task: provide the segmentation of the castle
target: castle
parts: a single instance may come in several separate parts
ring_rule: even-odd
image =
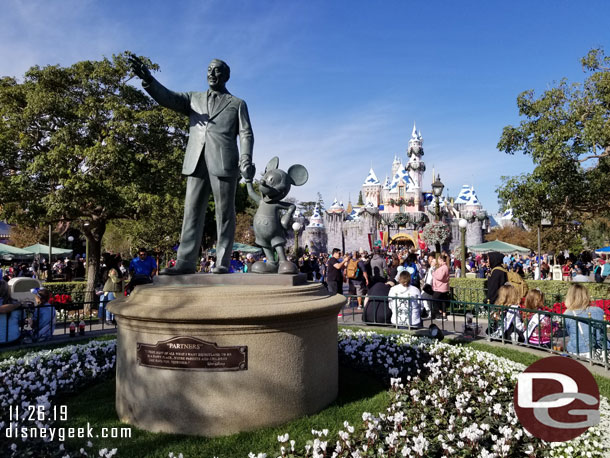
[[[336,247],[344,251],[369,250],[375,246],[384,247],[399,245],[418,249],[423,247],[419,234],[425,225],[436,218],[436,200],[431,189],[426,189],[422,179],[427,166],[422,159],[424,153],[422,133],[414,125],[406,153],[406,165],[398,155],[394,157],[389,174],[380,182],[372,166],[361,188],[362,205],[354,206],[349,202],[347,208],[335,199],[332,205],[324,211],[317,207],[308,222],[300,215],[304,228],[300,245],[309,247],[312,252],[327,252]],[[461,238],[458,222],[461,218],[467,219],[466,244],[470,246],[484,242],[484,234],[490,228],[490,218],[480,203],[472,186],[464,185],[456,198],[439,197],[440,218],[451,227],[451,237],[443,247],[444,250],[453,250],[460,245]]]

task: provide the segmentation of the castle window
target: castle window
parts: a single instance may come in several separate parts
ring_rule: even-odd
[[[399,197],[405,197],[405,187],[403,186],[399,186]]]

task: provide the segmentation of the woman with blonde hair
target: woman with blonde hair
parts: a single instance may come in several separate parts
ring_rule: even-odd
[[[576,354],[580,356],[591,357],[594,349],[602,349],[608,346],[608,341],[605,335],[604,311],[600,308],[590,306],[591,299],[588,290],[583,285],[575,283],[570,286],[565,299],[566,311],[564,312],[565,320],[565,325],[569,338],[566,350],[570,353]],[[590,330],[590,323],[581,319],[590,319],[602,321],[598,325],[591,323],[593,330]],[[593,339],[593,342],[590,341],[590,335]]]
[[[543,310],[544,306],[544,295],[539,289],[530,290],[527,295],[526,294],[524,308],[531,311],[529,317],[529,322],[527,327],[526,336],[530,344],[545,346],[550,347],[552,330],[552,323],[549,316],[538,312]]]
[[[513,286],[509,284],[505,284],[498,289],[498,295],[494,305],[506,307],[499,311],[504,315],[504,323],[503,328],[504,338],[515,341],[524,342],[526,338],[523,336],[524,326],[519,309],[520,295],[517,289]]]
[[[108,277],[104,285],[100,300],[98,315],[101,324],[105,319],[106,324],[114,324],[114,315],[107,310],[107,304],[119,296],[123,294],[123,278],[115,268],[111,268],[108,273]]]

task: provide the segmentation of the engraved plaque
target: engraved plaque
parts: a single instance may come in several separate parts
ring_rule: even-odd
[[[209,342],[193,337],[175,337],[153,344],[137,343],[137,357],[139,365],[143,366],[166,369],[185,370],[218,371],[234,371],[247,370],[247,356],[248,350],[247,346],[238,346],[220,347],[215,343]]]

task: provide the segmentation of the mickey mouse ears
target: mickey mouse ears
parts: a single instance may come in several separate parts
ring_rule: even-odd
[[[293,184],[297,186],[301,186],[307,182],[308,178],[308,173],[307,169],[303,166],[299,164],[295,164],[288,169],[288,174],[292,180]]]
[[[299,164],[295,164],[288,169],[287,174],[291,180],[291,184],[298,186],[302,186],[304,184],[308,181],[308,173],[307,169],[303,166]],[[266,167],[265,172],[272,170],[277,169],[279,165],[279,158],[276,156],[271,159],[268,163]]]

